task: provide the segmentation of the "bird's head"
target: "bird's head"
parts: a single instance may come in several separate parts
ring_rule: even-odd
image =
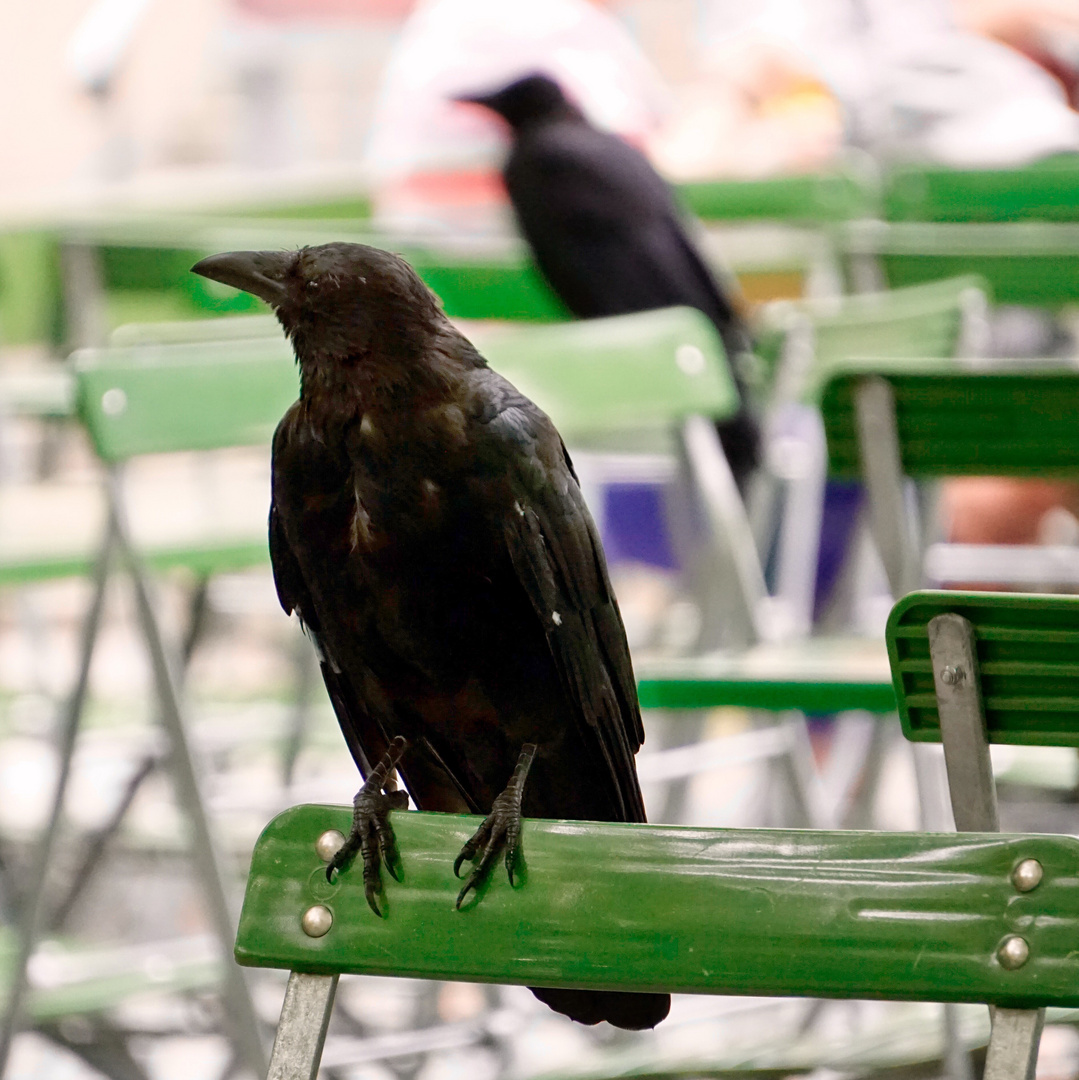
[[[233,251],[210,256],[192,267],[192,272],[251,293],[270,304],[293,344],[304,376],[343,367],[407,367],[421,355],[431,336],[445,323],[438,300],[401,257],[363,244],[333,243],[293,251]]]
[[[512,128],[517,129],[532,122],[563,117],[581,117],[579,110],[568,101],[558,83],[544,74],[536,73],[519,79],[497,90],[491,92],[456,96],[455,101],[483,106],[495,112],[508,122]]]

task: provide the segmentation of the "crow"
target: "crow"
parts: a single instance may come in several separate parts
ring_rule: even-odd
[[[352,833],[327,870],[332,875],[360,850],[369,905],[379,915],[380,860],[395,874],[396,852],[388,811],[408,804],[391,779],[395,766],[415,804],[425,811],[488,814],[453,866],[479,857],[458,896],[458,907],[504,851],[511,884],[519,849],[521,816],[640,822],[646,819],[633,758],[644,736],[626,638],[598,537],[561,438],[546,414],[499,375],[447,320],[436,298],[402,258],[363,244],[333,243],[291,252],[227,252],[199,261],[193,272],[253,293],[272,305],[299,359],[300,395],[273,435],[269,543],[275,584],[283,609],[297,614],[318,650],[323,677],[348,747],[366,781],[356,798]],[[630,1030],[652,1027],[666,1016],[671,999],[663,994],[540,989],[532,991],[551,1007],[585,1024],[605,1020]]]
[[[722,339],[743,399],[737,415],[716,425],[722,444],[740,491],[760,459],[760,431],[747,406],[736,358],[752,350],[748,331],[688,236],[670,188],[641,153],[616,135],[594,128],[551,78],[535,73],[490,93],[458,96],[455,100],[487,107],[510,125],[514,142],[502,173],[519,226],[544,277],[571,313],[580,318],[609,316],[677,305],[696,307],[713,322]]]

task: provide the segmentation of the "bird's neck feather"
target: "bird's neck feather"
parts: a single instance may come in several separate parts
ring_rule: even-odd
[[[330,426],[346,425],[365,416],[381,417],[390,422],[442,404],[453,403],[463,396],[463,384],[468,371],[484,363],[474,350],[454,348],[462,339],[453,331],[453,338],[436,337],[419,353],[370,349],[359,355],[342,357],[316,354],[308,350],[299,351],[301,394],[308,416]]]

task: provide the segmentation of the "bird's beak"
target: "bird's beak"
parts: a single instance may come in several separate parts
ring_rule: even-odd
[[[262,299],[276,309],[284,304],[288,297],[286,278],[295,258],[295,253],[283,251],[236,251],[217,254],[203,259],[191,268],[192,272],[248,292]]]

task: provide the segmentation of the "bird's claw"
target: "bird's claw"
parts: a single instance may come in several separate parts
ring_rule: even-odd
[[[407,808],[408,794],[398,789],[392,774],[407,747],[407,741],[398,735],[392,742],[387,753],[372,772],[354,799],[354,813],[350,835],[328,864],[326,874],[329,881],[333,880],[334,873],[347,865],[358,851],[363,858],[363,877],[366,900],[377,917],[382,915],[376,897],[382,890],[380,868],[383,861],[394,880],[401,880],[398,868],[399,856],[393,831],[388,815],[391,810]]]
[[[459,909],[466,896],[486,877],[501,850],[505,848],[505,863],[510,884],[514,885],[514,871],[520,850],[521,806],[525,780],[536,752],[536,744],[526,744],[522,749],[514,773],[506,787],[496,798],[489,813],[480,826],[464,845],[454,862],[454,874],[458,877],[463,862],[473,860],[482,849],[479,861],[475,864],[458,895],[455,907]]]

